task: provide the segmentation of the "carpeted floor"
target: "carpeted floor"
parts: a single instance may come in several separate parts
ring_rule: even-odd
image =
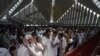
[[[69,54],[65,56],[91,56],[92,53],[96,46],[100,40],[100,33],[98,33],[98,34],[94,36],[94,37],[90,39],[81,46]]]

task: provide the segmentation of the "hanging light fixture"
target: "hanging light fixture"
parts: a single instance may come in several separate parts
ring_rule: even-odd
[[[84,9],[86,9],[86,6],[84,6]]]
[[[79,3],[78,1],[78,5],[82,5]]]
[[[100,17],[99,13],[98,15],[97,13],[97,18]]]
[[[96,13],[97,12],[93,12],[94,16]]]
[[[87,11],[89,11],[89,8],[87,8]]]
[[[81,4],[81,7],[83,7],[83,4]]]
[[[75,4],[73,4],[72,7],[75,7]]]
[[[91,13],[94,11],[90,10],[90,14]]]

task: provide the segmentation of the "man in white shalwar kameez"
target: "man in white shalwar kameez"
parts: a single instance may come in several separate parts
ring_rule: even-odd
[[[60,50],[59,56],[63,56],[65,51],[65,49],[67,45],[66,40],[63,34],[64,33],[60,33],[58,37],[59,39],[59,52]]]
[[[42,50],[43,51],[44,50],[43,45],[42,47],[41,43],[37,42],[36,41],[35,35],[34,37],[30,35],[27,35],[29,36],[25,38],[29,41],[27,42],[30,42],[28,45],[26,41],[24,41],[25,48],[26,47],[29,54],[29,56],[43,56]],[[25,42],[26,42],[26,43],[25,44]]]
[[[57,53],[59,45],[59,42],[58,35],[57,31],[54,31],[52,37],[53,48],[52,46],[53,50],[53,56],[57,56],[58,53]]]
[[[29,56],[29,54],[26,47],[22,44],[22,46],[21,44],[18,50],[17,55],[18,56]]]
[[[58,46],[59,42],[58,36],[56,36],[54,41],[53,45],[55,45],[53,48],[53,52],[54,56],[57,56],[58,53],[57,53],[59,45]]]
[[[20,45],[18,49],[17,56],[29,56],[29,53],[26,47],[22,44],[25,44],[24,43],[20,44]],[[28,35],[24,37],[29,37],[29,35]]]
[[[83,42],[85,37],[85,33],[83,31],[79,34],[81,34],[82,42]]]
[[[44,48],[44,56],[53,56],[52,48],[51,41],[51,40],[44,36],[43,38],[42,36],[42,42],[44,46],[45,50]]]
[[[42,38],[42,43],[44,47],[44,56],[53,56],[52,45],[52,40],[50,38],[50,30],[46,30],[45,34]]]
[[[82,37],[80,32],[77,33],[78,39],[78,45],[82,44]]]

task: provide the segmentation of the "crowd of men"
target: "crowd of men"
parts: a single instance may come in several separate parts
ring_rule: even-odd
[[[42,28],[40,29],[35,29],[35,30],[33,29],[29,30],[31,29],[25,30],[27,29],[15,29],[12,31],[11,31],[12,29],[4,30],[6,29],[1,30],[3,29],[0,29],[0,56],[64,56],[64,54],[73,50],[79,46],[83,43],[87,41],[87,40],[91,38],[97,33],[98,29],[65,29],[61,28],[63,29],[46,28],[42,29]]]

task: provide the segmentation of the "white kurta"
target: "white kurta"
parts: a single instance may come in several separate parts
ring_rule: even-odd
[[[8,50],[4,48],[0,48],[0,56],[11,56]]]
[[[51,40],[45,37],[45,36],[43,37],[42,38],[42,42],[45,47],[43,48],[45,48],[44,51],[44,56],[53,56],[52,45],[51,44]]]
[[[85,33],[83,32],[81,33],[82,43],[85,37]]]
[[[57,50],[59,46],[60,45],[55,45],[57,46],[53,47],[53,52],[54,56],[57,56],[57,51],[59,50]],[[53,45],[57,44],[58,42],[59,44],[59,40],[57,35],[54,40]]]
[[[82,38],[81,33],[78,33],[78,45],[82,44]]]
[[[24,45],[20,45],[19,50],[18,48],[17,56],[29,56],[29,54],[26,47]]]
[[[38,45],[34,44],[30,47],[29,48],[33,55],[34,56],[43,56],[42,50],[43,51],[44,50],[43,46],[39,43],[36,44]],[[41,49],[41,50],[40,51],[40,49]]]
[[[67,45],[65,37],[63,37],[62,40],[63,40],[62,43],[63,47],[62,45],[63,49],[64,47],[64,51],[65,53],[65,49]]]
[[[63,36],[60,40],[60,51],[59,56],[62,56],[64,54],[66,46],[67,46],[66,40]]]

